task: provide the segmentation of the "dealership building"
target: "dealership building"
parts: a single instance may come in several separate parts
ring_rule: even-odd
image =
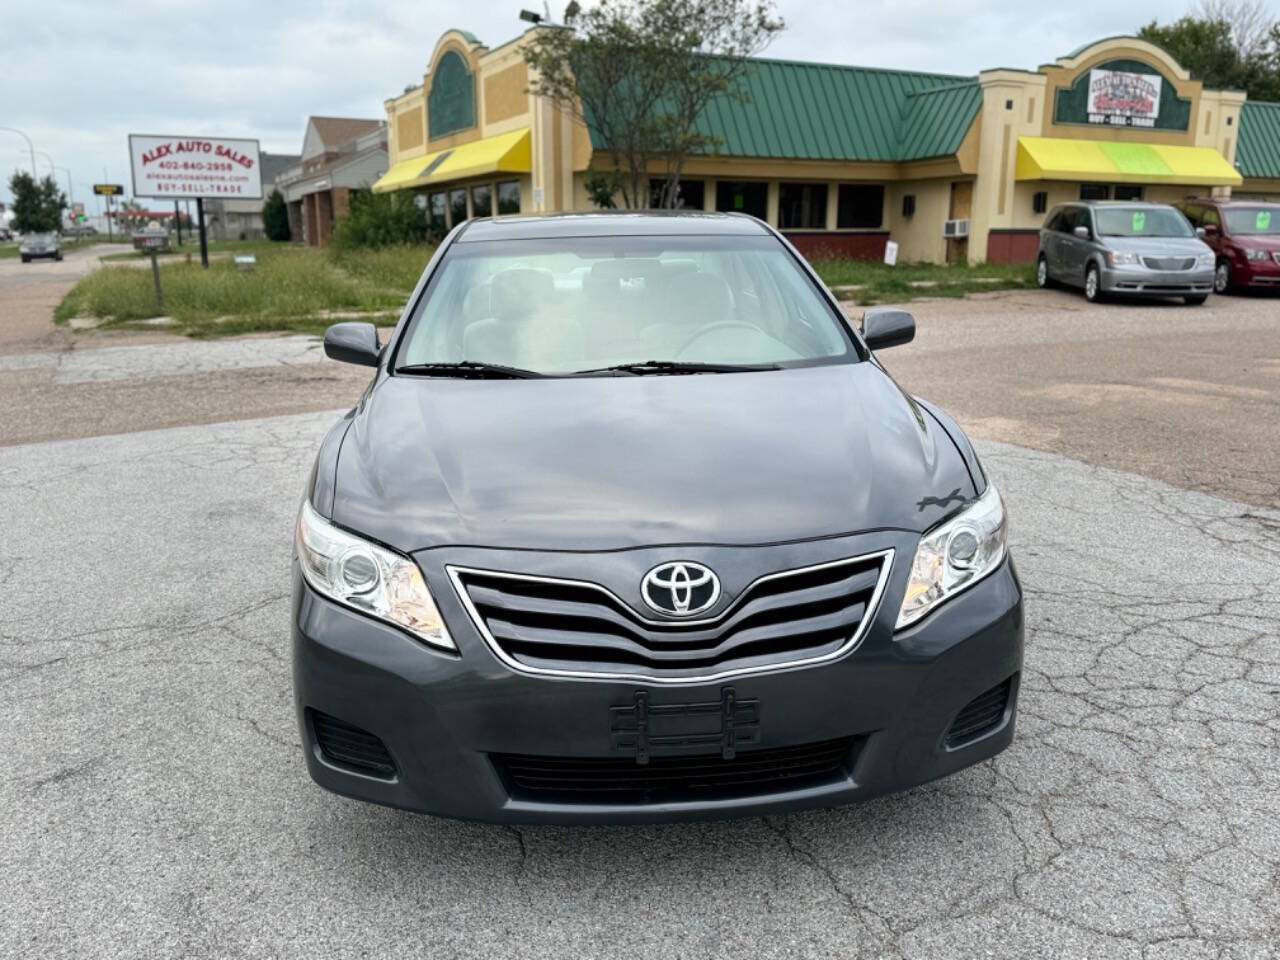
[[[709,105],[699,124],[721,141],[716,153],[690,157],[681,176],[681,202],[688,208],[750,212],[780,229],[803,251],[880,258],[891,239],[903,261],[1026,261],[1035,257],[1037,229],[1053,203],[1080,198],[1141,199],[1166,202],[1206,194],[1280,198],[1280,104],[1249,102],[1241,91],[1207,89],[1161,48],[1134,37],[1113,37],[1094,42],[1035,70],[996,68],[965,76],[753,58],[743,80],[750,102],[722,98]],[[422,194],[431,220],[444,229],[469,217],[593,209],[585,184],[591,176],[610,167],[609,157],[584,126],[529,89],[531,76],[520,52],[538,28],[492,50],[466,31],[448,31],[438,40],[421,83],[386,101],[388,168],[372,189]]]

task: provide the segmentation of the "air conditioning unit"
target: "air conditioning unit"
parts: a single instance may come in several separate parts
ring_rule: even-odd
[[[966,218],[964,219],[949,219],[944,222],[944,237],[957,239],[969,237],[970,228],[970,220]]]

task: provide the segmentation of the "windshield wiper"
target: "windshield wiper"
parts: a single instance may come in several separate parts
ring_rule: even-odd
[[[478,361],[465,360],[457,362],[436,362],[408,364],[396,368],[395,373],[431,376],[484,379],[515,379],[540,378],[545,375],[532,370]]]
[[[764,371],[782,369],[776,364],[734,364],[691,362],[660,360],[651,360],[638,362],[625,363],[599,368],[577,371],[573,376],[586,376],[608,374],[636,375],[671,374],[730,373]]]

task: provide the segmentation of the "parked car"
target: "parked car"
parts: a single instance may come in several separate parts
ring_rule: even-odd
[[[1202,234],[1204,240],[1215,252],[1216,261],[1214,287],[1218,293],[1247,288],[1280,289],[1280,203],[1259,201],[1204,198],[1187,200],[1178,205],[1188,219]]]
[[[1181,296],[1187,304],[1202,304],[1214,287],[1214,253],[1196,234],[1186,218],[1172,206],[1153,203],[1110,201],[1083,201],[1058,205],[1050,211],[1040,231],[1036,270],[1037,285],[1044,287],[1058,282],[1081,288],[1089,302],[1108,294],[1153,297]]]
[[[772,228],[743,214],[598,214],[469,221],[452,230],[430,261],[406,312],[385,345],[369,323],[338,323],[325,333],[327,355],[374,371],[360,403],[323,438],[297,519],[291,618],[295,696],[307,768],[322,787],[367,801],[474,820],[574,823],[718,818],[842,804],[929,781],[995,755],[1011,743],[1023,648],[1022,592],[1005,542],[1005,507],[963,432],[945,412],[900,390],[872,352],[912,340],[915,320],[901,309],[868,310],[859,331],[801,256]]]
[[[7,242],[12,240],[14,235],[13,234],[9,227],[0,225],[0,242]]]
[[[58,235],[54,233],[31,233],[23,236],[20,241],[19,248],[19,253],[22,263],[28,263],[34,259],[52,259],[61,261],[63,256]]]

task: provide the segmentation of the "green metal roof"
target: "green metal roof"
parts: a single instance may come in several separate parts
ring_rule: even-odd
[[[1249,178],[1280,178],[1280,103],[1247,101],[1241,107],[1239,137],[1236,155],[1236,166],[1242,176]]]
[[[982,97],[976,78],[936,74],[756,58],[750,61],[740,87],[751,99],[744,103],[727,96],[718,97],[707,106],[697,125],[700,132],[719,137],[718,156],[888,162],[954,154],[979,109]],[[603,146],[593,132],[593,145]]]
[[[899,127],[900,133],[897,159],[904,161],[955,154],[982,104],[981,88],[975,80],[908,94]]]

